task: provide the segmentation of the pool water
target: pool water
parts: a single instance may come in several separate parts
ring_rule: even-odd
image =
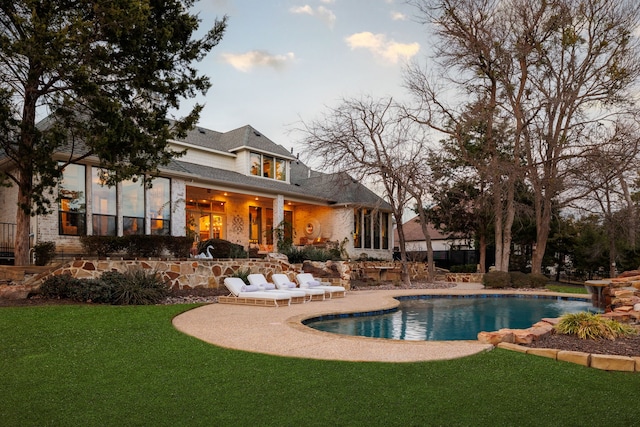
[[[590,301],[549,298],[510,297],[503,296],[497,297],[483,295],[479,296],[450,297],[424,296],[408,299],[398,298],[401,302],[397,310],[376,315],[367,315],[363,313],[327,316],[311,319],[304,323],[317,330],[347,335],[404,340],[425,340],[429,341],[450,340],[476,340],[479,331],[496,331],[503,328],[525,329],[546,317],[559,317],[564,314],[585,311],[596,311]]]

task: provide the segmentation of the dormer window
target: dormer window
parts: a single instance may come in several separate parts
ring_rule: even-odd
[[[274,179],[281,181],[286,181],[286,160],[254,152],[252,152],[250,156],[250,174],[254,176],[260,176],[265,178]]]

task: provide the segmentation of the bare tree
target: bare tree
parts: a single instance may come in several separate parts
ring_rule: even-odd
[[[404,212],[412,199],[408,186],[407,174],[411,174],[414,170],[411,166],[421,149],[422,140],[414,123],[403,118],[398,107],[391,98],[378,100],[368,96],[361,99],[343,99],[339,106],[329,109],[322,118],[309,123],[304,123],[301,130],[305,135],[306,151],[322,162],[321,166],[328,170],[347,173],[358,179],[368,179],[382,188],[391,205],[397,226],[402,266],[402,280],[406,283],[410,283],[405,246],[405,239],[402,225]]]
[[[491,133],[498,116],[510,122],[509,139],[513,162],[511,170],[504,169],[496,154],[489,163],[493,171],[501,169],[504,179],[501,194],[494,194],[496,206],[500,200],[505,205],[504,216],[496,214],[496,258],[496,268],[507,269],[512,220],[514,184],[523,178],[533,188],[536,226],[536,240],[532,258],[532,272],[540,273],[549,234],[553,208],[564,191],[573,160],[580,152],[580,143],[586,124],[634,108],[626,101],[633,98],[630,93],[640,74],[637,45],[639,40],[632,33],[640,21],[640,4],[633,0],[560,0],[537,2],[526,0],[415,0],[415,4],[424,21],[432,23],[439,41],[437,53],[438,76],[458,88],[463,103],[471,96],[485,105],[483,120],[487,123],[486,143],[490,150],[498,143]],[[434,84],[428,84],[427,71],[414,66],[408,70],[407,86],[418,96],[421,113],[416,115],[422,122],[445,131],[463,122],[461,113],[445,105]],[[494,179],[493,185],[497,191],[499,182]]]
[[[635,247],[636,225],[636,213],[629,189],[629,183],[637,179],[637,167],[640,150],[640,123],[625,121],[612,124],[608,127],[602,124],[594,126],[588,137],[589,143],[576,166],[573,184],[574,188],[582,189],[584,196],[579,201],[579,209],[601,217],[606,233],[609,251],[609,273],[611,278],[616,276],[617,240],[625,240],[630,247]]]

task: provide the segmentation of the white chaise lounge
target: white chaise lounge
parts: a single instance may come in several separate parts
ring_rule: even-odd
[[[294,282],[292,282],[286,274],[279,273],[279,274],[272,274],[272,280],[278,290],[302,290],[309,296],[311,301],[321,301],[325,300],[325,292],[323,289],[311,288],[297,288],[297,284]]]
[[[263,291],[257,286],[249,286],[244,283],[243,280],[237,277],[229,277],[224,279],[224,284],[230,292],[229,296],[222,296],[218,297],[218,302],[225,304],[255,305],[258,306],[273,306],[277,307],[290,305],[291,301],[291,296],[283,292],[267,292]]]
[[[283,290],[277,289],[273,283],[269,283],[263,274],[255,273],[257,274],[250,274],[246,277],[251,285],[257,285],[260,290],[266,292],[285,293],[289,295],[291,299],[291,304],[304,303],[310,299],[304,291],[300,289]]]
[[[301,273],[296,276],[296,279],[302,289],[310,288],[315,289],[323,289],[329,298],[340,298],[346,296],[346,289],[341,286],[335,286],[328,282],[322,282],[314,278],[311,273]]]

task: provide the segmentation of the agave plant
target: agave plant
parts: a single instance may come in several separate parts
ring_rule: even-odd
[[[561,317],[560,321],[555,327],[556,332],[569,335],[575,335],[582,339],[595,339],[604,338],[612,340],[619,337],[637,333],[636,329],[629,325],[621,323],[615,320],[603,317],[596,313],[586,312],[579,312],[577,313],[566,314]]]

